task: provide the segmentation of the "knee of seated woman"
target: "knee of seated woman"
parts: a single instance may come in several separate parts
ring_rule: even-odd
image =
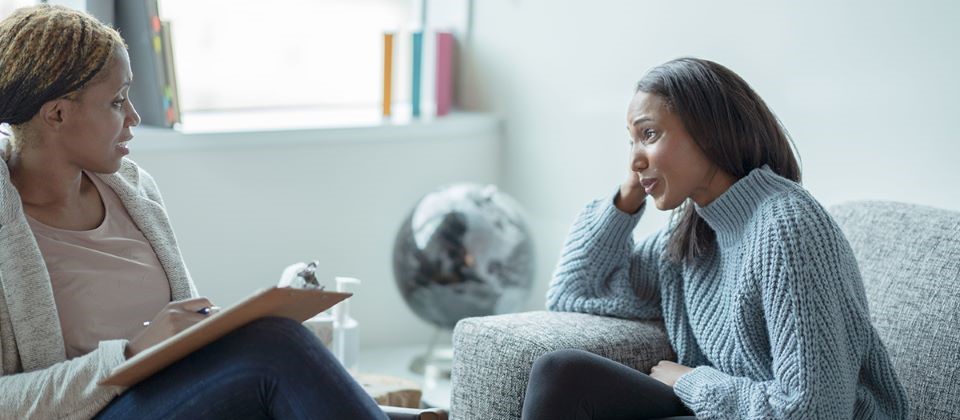
[[[264,355],[274,359],[285,357],[295,357],[308,354],[324,353],[326,350],[316,337],[298,322],[287,318],[273,317],[269,317],[256,320],[238,329],[223,339],[230,341],[230,346],[238,350],[243,349],[254,353],[261,351]]]
[[[254,320],[241,329],[253,329],[258,331],[261,329],[272,332],[277,331],[309,332],[298,322],[288,318],[280,317],[265,317]]]
[[[589,374],[589,360],[593,357],[592,353],[577,349],[562,349],[548,352],[538,357],[533,364],[531,375],[535,375],[539,376],[548,375],[552,377],[577,377],[583,374]]]

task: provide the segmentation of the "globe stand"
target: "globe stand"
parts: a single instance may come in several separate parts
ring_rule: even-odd
[[[445,379],[450,379],[452,368],[453,353],[452,344],[452,331],[439,327],[435,331],[432,337],[425,353],[416,356],[411,362],[409,368],[411,372],[421,375],[430,380]]]

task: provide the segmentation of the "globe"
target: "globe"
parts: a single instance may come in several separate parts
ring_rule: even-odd
[[[441,328],[452,329],[458,320],[469,317],[508,313],[519,309],[528,298],[532,286],[534,267],[533,243],[520,207],[513,199],[492,185],[461,183],[442,187],[425,195],[414,207],[399,229],[394,246],[393,265],[396,283],[406,303],[420,318]]]

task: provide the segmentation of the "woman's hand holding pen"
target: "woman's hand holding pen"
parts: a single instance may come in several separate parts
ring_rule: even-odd
[[[640,173],[635,171],[631,166],[627,178],[620,187],[620,191],[614,202],[615,206],[620,210],[628,214],[634,214],[640,209],[647,195],[640,181]]]
[[[146,328],[139,334],[128,342],[125,352],[125,357],[129,359],[144,350],[160,342],[201,321],[211,314],[220,309],[214,305],[206,298],[200,297],[168,303],[150,322],[144,322]]]

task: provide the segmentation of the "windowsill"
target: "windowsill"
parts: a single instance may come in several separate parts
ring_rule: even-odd
[[[144,126],[133,129],[136,135],[131,146],[144,150],[156,150],[212,147],[216,148],[253,147],[305,144],[324,142],[392,141],[399,139],[426,140],[458,138],[480,135],[499,137],[499,119],[492,114],[471,112],[455,112],[441,117],[411,118],[408,112],[389,118],[383,118],[373,110],[348,111],[302,110],[271,110],[267,111],[244,111],[187,115],[182,126],[172,129]]]
[[[379,107],[342,107],[338,108],[322,107],[301,107],[215,111],[196,111],[183,114],[183,122],[176,130],[187,134],[260,131],[284,131],[302,129],[325,129],[340,128],[407,125],[414,123],[426,123],[445,118],[427,114],[414,120],[409,104],[395,104],[391,117],[382,117]]]

